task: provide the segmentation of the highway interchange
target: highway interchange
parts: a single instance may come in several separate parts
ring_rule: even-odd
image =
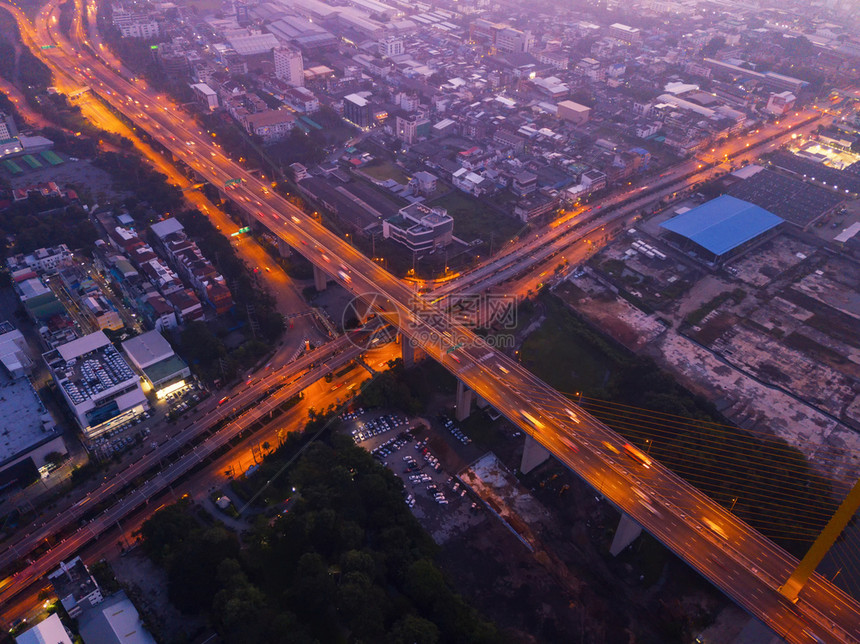
[[[407,336],[420,339],[423,350],[534,438],[642,526],[742,606],[791,642],[860,642],[860,609],[858,603],[818,575],[812,577],[796,606],[777,592],[797,564],[797,560],[656,462],[650,467],[617,453],[624,440],[511,359],[495,351],[441,311],[430,320],[414,313],[415,287],[397,279],[292,204],[268,185],[228,158],[216,142],[177,106],[147,89],[145,82],[127,80],[88,52],[81,22],[77,21],[75,45],[68,43],[56,30],[57,2],[50,2],[38,17],[35,30],[18,10],[12,9],[24,38],[58,75],[64,75],[70,87],[88,85],[102,100],[134,122],[174,155],[216,186],[238,177],[244,181],[229,194],[237,205],[355,294],[378,294],[379,312],[401,328]],[[74,552],[76,542],[67,540],[68,553]],[[57,44],[55,49],[39,50],[42,44]]]

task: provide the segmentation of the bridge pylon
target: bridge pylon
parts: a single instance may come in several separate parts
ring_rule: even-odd
[[[853,516],[860,508],[860,479],[858,479],[841,504],[786,582],[779,588],[779,592],[791,601],[796,603],[803,588],[806,583]]]
[[[550,457],[550,452],[534,439],[530,436],[526,435],[523,453],[521,460],[520,471],[523,474],[527,474],[544,462]]]
[[[408,368],[414,365],[415,361],[415,347],[412,341],[412,339],[401,332],[398,332],[398,339],[401,345],[401,356],[404,367]]]
[[[626,514],[622,512],[610,549],[610,554],[615,557],[640,536],[643,528]]]
[[[277,245],[279,256],[282,258],[286,258],[290,257],[292,253],[292,249],[287,242],[280,238],[279,237]]]
[[[328,277],[326,273],[321,269],[314,264],[313,272],[314,278],[314,285],[317,291],[322,291],[326,289],[327,285]]]
[[[471,409],[473,397],[473,392],[462,381],[458,380],[456,402],[456,418],[458,421],[462,421],[469,417],[471,413]]]

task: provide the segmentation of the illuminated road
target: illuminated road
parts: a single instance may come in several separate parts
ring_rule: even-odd
[[[92,540],[76,552],[87,564],[106,558],[118,557],[120,553],[119,541],[129,544],[135,540],[134,532],[163,504],[177,500],[180,496],[187,493],[197,502],[206,503],[213,488],[221,488],[230,481],[227,472],[241,473],[257,462],[264,442],[276,447],[287,433],[306,424],[310,407],[319,410],[341,403],[342,391],[354,391],[371,375],[363,368],[356,366],[342,379],[337,379],[330,383],[320,380],[303,390],[304,398],[266,426],[243,438],[234,440],[229,451],[211,459],[196,471],[135,510],[96,539]],[[47,584],[37,578],[29,587],[19,584],[22,589],[11,601],[5,601],[0,609],[0,620],[10,623],[23,617],[31,618],[42,612],[42,605],[37,593]],[[395,358],[399,347],[391,344],[366,352],[365,360],[372,365]]]
[[[47,571],[71,551],[64,544],[71,542],[77,547],[111,525],[102,518],[118,517],[134,508],[240,434],[249,426],[329,372],[356,358],[363,351],[352,341],[364,336],[362,330],[340,338],[299,358],[293,363],[241,384],[221,400],[211,397],[196,409],[194,417],[175,435],[153,448],[119,475],[113,477],[68,508],[63,509],[0,554],[0,570],[23,559],[35,548],[62,534],[98,505],[116,499],[116,495],[138,478],[157,468],[157,473],[76,533],[55,546],[32,564],[17,573],[13,584],[0,591],[0,603],[16,591],[16,587]],[[171,463],[186,447],[199,440],[191,449]],[[212,427],[226,419],[230,421],[212,433]],[[238,409],[244,413],[233,420],[229,420]],[[257,404],[260,398],[268,392],[272,393]]]
[[[619,456],[605,445],[620,446],[622,439],[508,357],[496,353],[473,334],[438,311],[431,319],[413,312],[413,290],[378,266],[233,161],[178,107],[147,89],[144,82],[129,82],[79,50],[74,54],[61,48],[39,52],[56,73],[74,75],[80,85],[89,84],[101,98],[126,115],[216,186],[236,177],[244,180],[231,194],[237,205],[356,294],[376,293],[376,308],[417,342],[431,356],[537,440],[616,505],[737,602],[791,642],[816,642],[809,632],[827,642],[860,641],[860,605],[820,576],[813,576],[795,607],[776,591],[798,561],[684,481],[655,462],[649,469],[626,457]],[[44,15],[40,22],[39,44],[56,37]],[[17,11],[15,15],[22,32],[34,33]],[[705,526],[706,520],[716,525],[719,533]]]
[[[566,257],[584,240],[645,208],[651,207],[664,198],[689,189],[693,184],[705,182],[725,172],[726,161],[709,166],[697,159],[693,158],[676,165],[659,176],[651,179],[650,185],[638,187],[604,198],[591,206],[577,209],[559,218],[546,230],[542,230],[530,238],[511,245],[479,267],[468,271],[434,288],[429,297],[433,299],[452,294],[474,293],[484,291],[555,256]],[[822,114],[814,110],[807,110],[788,116],[780,126],[772,125],[725,143],[708,154],[736,163],[753,160],[756,156],[775,149],[795,136],[809,132],[822,122]]]

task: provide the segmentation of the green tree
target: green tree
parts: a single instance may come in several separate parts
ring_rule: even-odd
[[[438,644],[440,637],[439,630],[433,622],[413,614],[407,614],[393,625],[389,638],[390,644]]]

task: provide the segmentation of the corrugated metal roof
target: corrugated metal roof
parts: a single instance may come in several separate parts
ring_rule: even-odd
[[[782,223],[783,219],[760,207],[745,201],[727,195],[723,195],[662,223],[661,227],[689,239],[717,256],[721,255],[762,234]]]

